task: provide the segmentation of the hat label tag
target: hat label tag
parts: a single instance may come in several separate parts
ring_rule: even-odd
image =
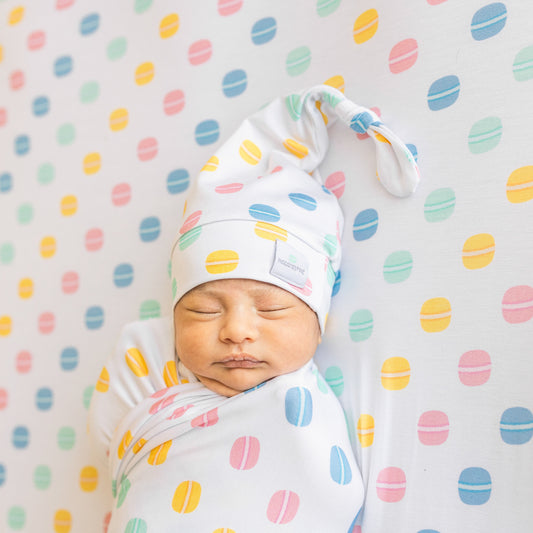
[[[284,241],[276,240],[275,258],[270,272],[272,275],[290,284],[299,288],[304,288],[308,278],[309,261],[305,255],[295,249]]]

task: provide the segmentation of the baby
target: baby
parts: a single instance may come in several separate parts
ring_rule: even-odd
[[[323,186],[317,172],[312,178],[300,160],[315,168],[328,146],[323,114],[337,106],[345,123],[379,127],[376,116],[346,100],[340,92],[321,86],[303,94],[300,104],[294,98],[277,100],[243,124],[206,165],[191,188],[171,257],[172,317],[134,323],[124,329],[114,352],[101,373],[92,399],[89,428],[100,450],[107,455],[115,501],[108,533],[138,532],[239,533],[276,531],[281,524],[290,532],[350,532],[363,502],[363,485],[351,448],[342,408],[312,360],[325,328],[333,288],[340,266],[343,217],[336,197]],[[397,184],[388,175],[382,181],[398,191],[418,180],[410,174]],[[391,155],[408,151],[392,136]],[[389,131],[380,128],[381,139]],[[321,111],[315,104],[322,97]],[[360,112],[354,119],[350,109]]]
[[[205,283],[187,292],[176,305],[174,314],[176,351],[182,365],[189,369],[200,382],[213,391],[228,397],[241,393],[277,376],[295,371],[309,362],[321,340],[320,329],[316,313],[306,304],[291,293],[274,285],[249,279],[224,279]]]

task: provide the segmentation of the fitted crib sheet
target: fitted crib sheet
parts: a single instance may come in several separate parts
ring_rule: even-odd
[[[246,117],[276,97],[323,83],[342,89],[351,100],[373,109],[408,144],[421,170],[421,183],[413,197],[400,200],[388,195],[376,180],[372,140],[348,136],[334,124],[330,130],[331,147],[321,169],[327,187],[338,197],[345,212],[344,257],[324,340],[316,361],[343,406],[366,491],[365,509],[351,533],[404,533],[523,532],[531,530],[533,405],[531,342],[533,338],[533,160],[531,149],[533,74],[533,8],[527,1],[421,0],[405,2],[332,0],[304,1],[203,0],[199,2],[136,0],[118,2],[59,0],[36,2],[2,0],[0,12],[0,531],[83,533],[106,531],[111,505],[111,487],[104,467],[97,460],[86,438],[87,409],[99,372],[124,323],[168,315],[171,297],[167,260],[189,185],[206,161]]]

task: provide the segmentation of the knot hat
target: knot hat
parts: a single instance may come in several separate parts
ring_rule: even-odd
[[[340,267],[343,214],[336,197],[324,186],[317,167],[323,160],[329,144],[327,127],[338,119],[349,127],[348,133],[368,134],[376,146],[377,172],[381,184],[393,195],[404,198],[415,190],[419,180],[418,169],[411,153],[401,140],[384,125],[375,113],[350,101],[339,90],[323,85],[276,100],[246,120],[205,165],[192,186],[186,202],[182,222],[172,250],[171,263],[173,307],[186,292],[205,282],[231,278],[245,278],[274,284],[296,295],[316,312],[323,333],[333,288]]]

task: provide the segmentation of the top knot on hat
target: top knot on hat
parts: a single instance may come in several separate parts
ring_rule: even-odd
[[[327,127],[338,119],[356,133],[367,133],[376,145],[377,170],[380,181],[389,192],[398,197],[409,196],[415,189],[419,180],[418,169],[410,152],[400,139],[383,124],[375,113],[350,101],[336,89],[324,85],[315,87],[300,94],[278,99],[246,120],[205,165],[191,188],[182,220],[172,253],[173,306],[191,289],[205,282],[229,278],[245,278],[274,284],[294,294],[304,301],[316,312],[323,332],[334,284],[340,267],[343,218],[337,199],[323,184],[317,167],[324,160],[329,144]]]

